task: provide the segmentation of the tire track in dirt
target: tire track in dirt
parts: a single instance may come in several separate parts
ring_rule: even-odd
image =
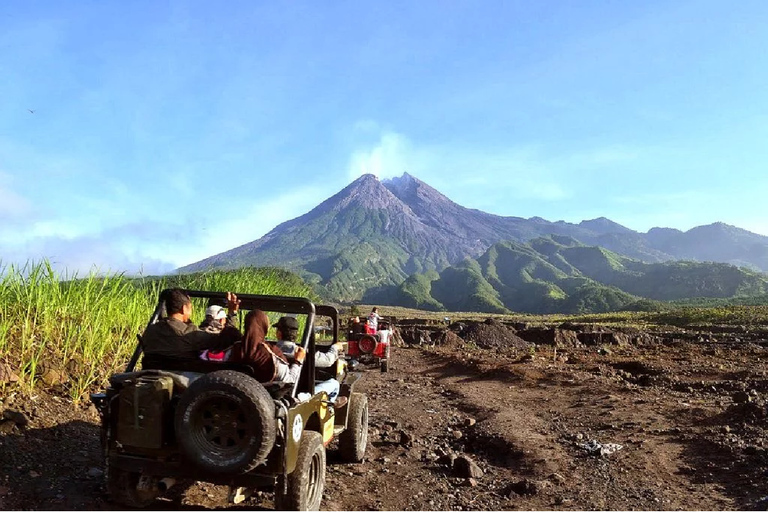
[[[670,397],[654,389],[628,388],[623,381],[602,379],[591,364],[580,365],[550,364],[543,361],[529,363],[495,360],[491,357],[468,358],[454,351],[399,349],[390,374],[368,373],[361,387],[371,398],[372,445],[366,462],[356,467],[336,467],[330,474],[327,508],[424,509],[648,509],[735,508],[737,504],[716,481],[692,481],[684,454],[686,447],[678,438],[681,415],[670,415]],[[430,459],[428,454],[442,451],[468,452],[487,473],[473,487],[451,475],[449,468]],[[607,457],[590,457],[578,446],[591,439],[624,445],[622,450]],[[410,451],[394,442],[393,433],[380,431],[389,422],[419,441]],[[508,492],[522,481],[527,482],[523,495]],[[472,427],[462,426],[467,417],[477,421]],[[461,431],[460,440],[453,437],[452,431]],[[389,441],[375,443],[377,435]]]

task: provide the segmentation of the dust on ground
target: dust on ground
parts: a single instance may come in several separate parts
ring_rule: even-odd
[[[767,352],[762,340],[727,333],[690,335],[547,328],[480,323],[478,330],[504,328],[511,338],[498,337],[488,344],[469,336],[472,326],[420,333],[418,344],[394,348],[389,373],[368,370],[358,389],[369,394],[371,440],[364,463],[341,464],[331,448],[323,508],[400,510],[581,509],[768,509],[765,480],[768,469],[768,438],[765,427],[768,386]],[[97,416],[87,405],[74,405],[61,395],[40,393],[36,398],[3,395],[0,435],[0,509],[109,509],[113,506],[104,499]],[[156,503],[159,509],[196,509],[225,507],[226,488],[185,481]],[[260,493],[236,508],[271,508],[271,493]]]

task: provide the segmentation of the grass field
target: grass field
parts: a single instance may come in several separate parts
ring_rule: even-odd
[[[39,379],[67,380],[66,386],[73,398],[77,399],[85,395],[90,387],[124,366],[136,346],[136,335],[143,331],[163,288],[176,286],[189,289],[300,296],[312,296],[309,287],[295,275],[279,269],[256,269],[248,268],[227,272],[216,271],[189,275],[164,277],[130,278],[121,274],[77,276],[59,276],[46,261],[29,263],[21,267],[11,266],[0,268],[0,363],[5,363],[18,374],[20,388],[30,391]],[[204,309],[199,304],[195,310],[194,322],[202,321]]]

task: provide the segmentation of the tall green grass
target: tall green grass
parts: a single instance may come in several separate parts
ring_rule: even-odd
[[[0,266],[0,363],[7,363],[19,376],[18,386],[30,392],[42,377],[67,377],[66,386],[73,399],[80,399],[97,383],[124,367],[136,345],[136,335],[144,330],[162,289],[176,286],[189,289],[298,296],[313,296],[309,286],[294,274],[275,268],[245,268],[235,271],[213,271],[188,275],[132,278],[119,273],[100,275],[93,273],[81,278],[77,275],[59,275],[46,260],[18,266]],[[197,308],[196,319],[204,314],[201,308]]]

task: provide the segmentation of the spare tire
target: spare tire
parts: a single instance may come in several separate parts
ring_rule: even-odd
[[[175,431],[180,450],[185,459],[200,469],[218,474],[243,474],[265,462],[275,442],[275,406],[269,394],[258,381],[246,374],[230,370],[220,370],[201,377],[192,383],[181,398],[175,412]]]
[[[358,344],[360,351],[366,354],[371,354],[375,351],[377,344],[377,339],[372,335],[364,335],[359,340]]]

